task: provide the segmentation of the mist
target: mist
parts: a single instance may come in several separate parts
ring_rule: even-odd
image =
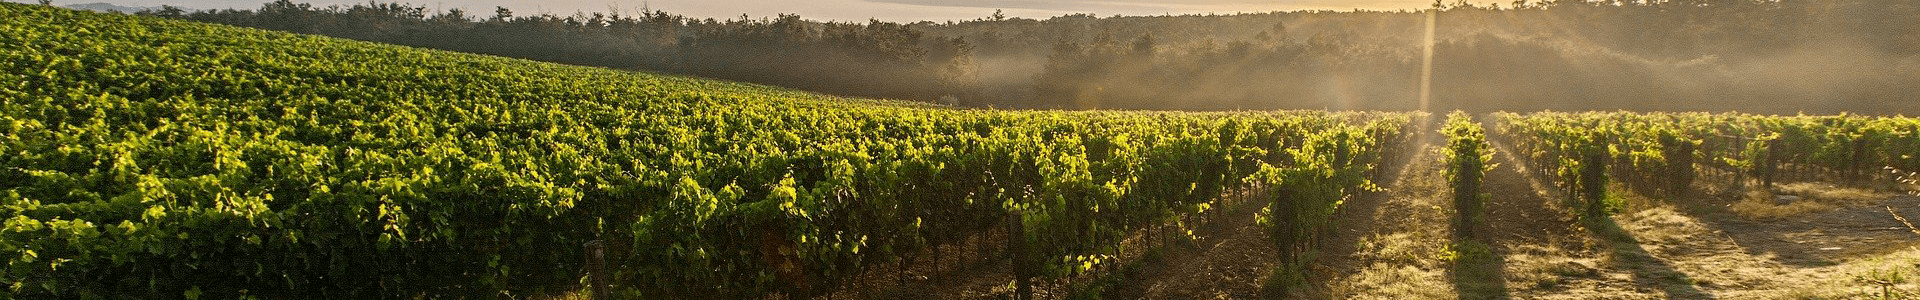
[[[1560,110],[1723,111],[1781,114],[1811,113],[1914,114],[1920,111],[1920,68],[1912,22],[1892,22],[1914,7],[1896,2],[1792,2],[1740,8],[1688,7],[1684,9],[1629,6],[1564,4],[1508,8],[1453,6],[1438,11],[1432,106],[1437,110],[1506,111]],[[1010,65],[1048,65],[1033,75],[1036,92],[1020,101],[1017,95],[988,96],[989,105],[1073,109],[1179,109],[1183,110],[1316,109],[1417,110],[1423,12],[1298,12],[1254,15],[1169,17],[1157,24],[1205,23],[1211,26],[1153,28],[1125,18],[1107,18],[1089,26],[1050,25],[1083,30],[1040,39],[1058,39],[1046,61],[1014,51],[984,51],[981,60],[1029,61]],[[1007,30],[1034,37],[1036,29],[966,28],[962,25],[936,29],[989,40]],[[1142,37],[1158,44],[1139,48]],[[1752,16],[1751,11],[1767,11],[1771,17]],[[1071,22],[1057,19],[1038,24]]]
[[[439,11],[402,4],[315,7],[282,1],[254,10],[183,12],[150,11],[144,14],[556,62],[680,74],[759,83],[848,96],[906,99],[965,107],[1033,109],[1218,110],[1322,109],[1343,110],[1417,110],[1419,105],[1427,11],[1304,11],[1215,15],[1101,16],[1078,14],[1036,19],[991,15],[961,22],[818,22],[796,15],[718,20],[686,17],[661,11],[561,15]],[[1480,5],[1464,2],[1436,6],[1430,109],[1475,111],[1598,110],[1743,112],[1773,114],[1831,114],[1920,115],[1920,46],[1920,7],[1906,1],[1772,1],[1716,0],[1594,2],[1567,0]],[[1148,2],[1102,2],[1114,5],[1143,5]]]

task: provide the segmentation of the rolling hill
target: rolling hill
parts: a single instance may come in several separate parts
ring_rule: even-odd
[[[524,297],[583,291],[584,244],[603,245],[615,293],[632,297],[822,293],[874,264],[914,259],[930,249],[1001,229],[1015,212],[1028,235],[1021,240],[1045,276],[1084,272],[1115,250],[1129,231],[1205,212],[1223,192],[1250,183],[1284,185],[1300,194],[1267,198],[1269,225],[1293,233],[1280,242],[1310,240],[1344,194],[1361,189],[1363,172],[1406,134],[1416,114],[1297,111],[1221,113],[963,110],[886,100],[842,98],[758,85],[545,63],[171,20],[0,3],[0,172],[0,255],[9,261],[3,282],[14,297],[277,298]]]

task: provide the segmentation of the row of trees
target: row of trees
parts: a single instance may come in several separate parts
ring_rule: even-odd
[[[423,6],[378,3],[321,7],[281,0],[254,10],[183,11],[166,9],[145,14],[399,44],[575,64],[657,71],[776,85],[844,95],[908,99],[981,107],[1229,110],[1234,109],[1414,109],[1416,105],[1426,13],[1409,11],[1308,11],[1253,14],[1109,17],[1075,14],[1041,20],[996,16],[961,22],[867,23],[815,22],[791,14],[771,18],[699,19],[657,11],[522,16],[500,7],[488,17],[459,10],[429,11]],[[1920,22],[1910,20],[1920,7],[1907,1],[1725,0],[1671,1],[1522,1],[1506,4],[1434,3],[1437,19],[1433,108],[1476,110],[1738,110],[1769,113],[1821,112],[1920,113],[1903,95],[1920,94]]]
[[[658,11],[586,13],[563,16],[549,14],[517,15],[509,8],[499,7],[490,15],[474,15],[460,9],[432,12],[425,7],[391,2],[322,7],[280,0],[254,10],[225,9],[188,12],[170,7],[140,14],[473,53],[488,54],[570,64],[657,71],[785,86],[828,93],[903,99],[936,99],[957,93],[972,71],[970,60],[972,47],[963,40],[931,38],[902,24],[875,21],[864,23],[811,22],[794,15],[755,19],[744,16],[735,20],[697,19]]]
[[[1920,12],[1914,4],[1894,1],[1657,1],[1606,3],[1582,1],[1553,1],[1481,6],[1461,2],[1438,6],[1432,108],[1482,112],[1502,110],[1736,110],[1778,114],[1853,112],[1883,114],[1920,113],[1920,107],[1899,96],[1920,92],[1913,83],[1920,70],[1920,23],[1900,21]],[[929,32],[964,36],[982,46],[981,54],[1035,57],[1048,61],[1031,83],[1033,98],[1017,100],[1044,107],[1089,108],[1232,109],[1238,108],[1373,109],[1417,109],[1425,13],[1410,12],[1330,12],[1325,11],[1221,16],[1065,18],[1036,22],[977,22],[938,26]],[[1023,48],[997,49],[986,45],[1030,45]],[[986,74],[1000,71],[997,66],[982,66]]]

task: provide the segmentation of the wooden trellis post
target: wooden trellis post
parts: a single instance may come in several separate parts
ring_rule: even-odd
[[[605,261],[604,247],[601,241],[597,240],[587,242],[583,245],[586,251],[586,264],[592,299],[599,300],[611,299],[609,289],[607,283],[607,267]]]

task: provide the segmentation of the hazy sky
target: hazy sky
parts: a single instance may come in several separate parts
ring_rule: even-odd
[[[380,2],[401,2],[437,8],[462,8],[477,14],[490,14],[494,6],[504,6],[520,14],[547,12],[566,16],[577,11],[608,11],[614,7],[627,12],[639,11],[643,7],[701,18],[736,18],[744,13],[756,18],[781,13],[797,13],[806,19],[862,21],[872,18],[895,22],[966,20],[986,17],[999,8],[1012,17],[1042,18],[1074,13],[1091,13],[1103,16],[1118,14],[1129,15],[1192,14],[1328,9],[1337,10],[1367,9],[1378,10],[1420,9],[1430,5],[1431,1],[1415,0],[807,0],[785,1],[743,0],[553,0],[545,1],[523,0],[374,0]],[[270,0],[53,0],[56,5],[104,2],[124,6],[150,6],[171,5],[189,8],[229,8],[256,9]],[[317,5],[366,3],[366,0],[293,0]],[[10,2],[32,3],[37,0],[2,0]]]

